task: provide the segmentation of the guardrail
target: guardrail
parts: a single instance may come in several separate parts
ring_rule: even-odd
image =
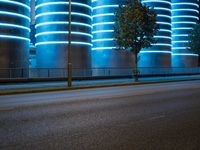
[[[17,79],[38,78],[67,78],[67,69],[65,68],[32,68],[28,69],[24,68],[2,68],[4,69],[0,69],[0,79]],[[135,72],[135,68],[89,68],[85,69],[73,68],[72,72],[74,72],[72,74],[74,78],[80,78],[91,77],[89,78],[96,77],[111,77],[113,76],[118,77],[129,76],[133,76]],[[200,74],[200,69],[199,67],[197,68],[138,68],[139,76],[161,76],[176,75],[199,74]]]

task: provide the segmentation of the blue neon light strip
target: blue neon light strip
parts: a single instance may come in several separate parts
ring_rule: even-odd
[[[30,40],[31,39],[18,36],[6,35],[0,35],[0,38],[5,38],[19,40],[24,40],[30,42]]]
[[[159,46],[170,46],[171,48],[172,44],[160,43],[154,43],[156,44],[152,44],[150,45]]]
[[[98,17],[109,16],[114,16],[114,13],[105,13],[101,14],[93,15],[92,18]]]
[[[138,52],[142,54],[143,53],[164,53],[171,54],[173,52],[169,51],[164,51],[156,50],[153,50],[149,51],[142,51]]]
[[[189,47],[172,47],[173,50],[186,49]]]
[[[172,7],[174,5],[192,5],[198,7],[199,7],[199,5],[195,3],[183,2],[177,3],[179,2],[175,3],[172,3]]]
[[[93,15],[92,18],[98,17],[109,16],[114,16],[116,14],[112,13],[103,13],[101,14]],[[167,15],[157,15],[157,17],[165,17],[171,19],[171,16]]]
[[[116,47],[95,47],[97,48],[92,48],[92,50],[109,50],[116,49]]]
[[[7,27],[17,28],[27,30],[30,32],[30,29],[24,26],[17,25],[13,24],[4,23],[0,23],[0,26]]]
[[[34,45],[37,46],[42,45],[53,44],[68,44],[68,42],[66,41],[49,41],[47,42],[39,42]],[[71,44],[77,45],[81,45],[92,46],[92,44],[91,43],[81,42],[76,41],[72,41]]]
[[[0,11],[0,14],[3,15],[7,15],[16,17],[20,17],[24,19],[27,19],[30,23],[30,18],[24,15],[16,13],[13,13],[5,11]]]
[[[194,28],[186,27],[178,27],[176,28],[172,28],[172,30],[190,30]]]
[[[171,23],[163,22],[158,21],[157,23],[160,24],[168,25],[171,26]]]
[[[92,8],[93,10],[106,8],[110,8],[114,7],[115,8],[119,7],[119,5],[104,5],[100,6],[97,6]]]
[[[30,7],[29,6],[19,2],[7,0],[0,0],[0,2],[4,2],[9,3],[15,5],[21,6],[29,10],[30,12]]]
[[[172,41],[172,43],[188,43],[190,41],[184,41],[186,40],[182,41]]]
[[[174,18],[194,18],[198,20],[200,18],[196,16],[186,15],[178,15],[176,16],[172,16],[172,20]]]
[[[100,23],[96,23],[92,24],[92,26],[105,25],[112,25],[116,22],[102,22]]]
[[[199,13],[199,11],[195,9],[189,9],[185,8],[187,9],[173,9],[172,12],[179,11],[190,11]]]
[[[188,36],[188,34],[173,34],[172,37],[181,36]]]
[[[186,53],[172,53],[173,56],[194,56],[198,57],[200,55],[196,54]]]
[[[171,30],[163,29],[159,29],[159,31],[164,32],[168,32],[172,33],[172,31]]]
[[[97,31],[93,31],[92,34],[103,33],[110,32],[114,32],[114,30],[95,30]]]
[[[92,42],[96,42],[109,41],[113,41],[115,39],[111,38],[104,38],[102,39],[98,39],[92,40]]]
[[[181,24],[179,23],[184,24],[196,24],[196,22],[192,21],[180,21],[178,22],[172,22],[172,24]]]
[[[163,10],[171,12],[171,9],[159,7],[152,7],[156,10]]]
[[[171,3],[167,1],[161,0],[157,1],[159,0],[143,0],[142,3],[153,3],[151,2],[156,3],[164,3],[172,5],[171,4]]]
[[[70,12],[48,12],[46,13],[40,13],[40,14],[35,16],[36,19],[43,16],[54,15],[63,15],[61,14],[66,15],[70,14],[68,13]],[[88,15],[81,13],[72,12],[71,14],[73,15],[85,17],[91,19],[93,18],[89,15]]]
[[[41,32],[35,35],[35,37],[41,36],[44,35],[57,34],[68,34],[68,31],[51,31],[49,32]],[[72,32],[74,31],[70,32],[75,35],[81,35],[88,36],[92,38],[92,35],[87,33],[79,32]]]
[[[35,28],[37,28],[41,26],[49,25],[53,25],[64,24],[68,24],[68,22],[46,22],[44,23],[40,23],[35,26]],[[85,26],[91,28],[93,27],[89,24],[82,23],[78,22],[73,22],[70,24],[75,25]]]
[[[64,5],[62,4],[67,5],[70,3],[68,2],[48,2],[46,3],[40,4],[35,7],[36,10],[41,7],[51,5]],[[84,7],[88,8],[92,10],[92,7],[88,5],[82,3],[72,2],[72,5]]]
[[[158,13],[157,17],[165,17],[171,19],[171,16],[167,15],[159,15]]]

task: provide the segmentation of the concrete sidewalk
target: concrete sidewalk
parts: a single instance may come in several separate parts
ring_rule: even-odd
[[[111,79],[91,80],[87,80],[77,81],[73,81],[73,86],[70,88],[67,87],[67,82],[62,81],[42,82],[22,83],[16,83],[10,84],[12,83],[6,84],[0,84],[0,95],[9,94],[27,93],[36,92],[41,92],[59,90],[63,90],[76,89],[87,88],[104,87],[113,86],[128,85],[148,84],[152,83],[169,82],[181,81],[190,80],[200,80],[200,75],[191,75],[189,76],[176,76],[156,77],[144,77],[139,79],[139,82],[135,82],[133,78],[115,79]]]

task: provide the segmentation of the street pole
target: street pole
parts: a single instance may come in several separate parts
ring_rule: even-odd
[[[68,87],[71,87],[72,85],[72,57],[71,42],[71,20],[72,22],[71,13],[71,0],[69,0],[68,7]]]

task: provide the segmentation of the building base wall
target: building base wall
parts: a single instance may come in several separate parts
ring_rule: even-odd
[[[28,77],[29,60],[28,59],[29,51],[28,53],[29,42],[20,41],[13,39],[0,39],[0,78],[21,78]]]
[[[92,60],[93,76],[99,76],[112,75],[121,76],[130,75],[132,74],[131,67],[132,69],[135,65],[134,60],[135,62],[135,59],[133,53],[125,51],[115,50],[105,50],[101,51],[99,50],[95,50],[97,51],[92,51]]]
[[[171,54],[169,53],[140,53],[139,56],[138,66],[143,68],[144,67],[150,67],[154,68],[155,67],[162,68],[167,67],[171,67]]]
[[[172,67],[198,67],[198,57],[196,56],[180,55],[173,55],[172,58]]]

